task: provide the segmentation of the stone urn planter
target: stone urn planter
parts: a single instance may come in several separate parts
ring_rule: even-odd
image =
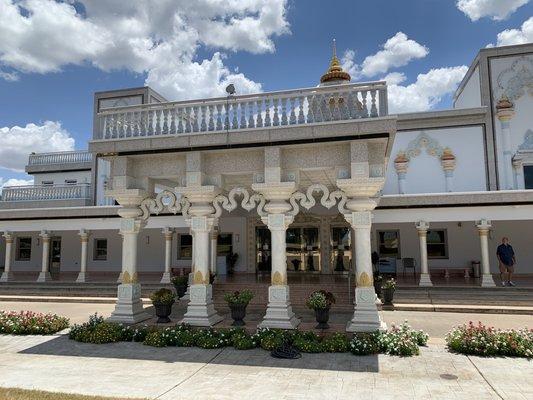
[[[172,284],[173,284],[177,294],[178,299],[184,296],[187,290],[188,282],[188,276],[174,276],[171,280]]]
[[[225,301],[227,302],[231,312],[231,316],[233,320],[232,326],[244,326],[245,324],[244,319],[246,315],[246,309],[249,303],[254,296],[253,292],[247,289],[241,291],[237,291],[230,293],[226,293],[224,296]]]
[[[245,324],[244,319],[246,315],[246,309],[248,304],[229,304],[229,306],[231,313],[231,317],[233,320],[232,326],[244,326]]]
[[[169,317],[171,315],[173,302],[169,304],[167,303],[153,303],[155,310],[156,316],[158,317],[157,322],[158,323],[170,323],[171,321]]]
[[[319,290],[312,293],[308,298],[306,303],[308,307],[313,310],[315,314],[315,318],[318,324],[314,327],[317,329],[328,329],[329,327],[328,320],[329,322],[329,313],[331,305],[335,303],[335,299],[334,295],[330,292],[323,290]]]
[[[170,317],[172,310],[172,306],[175,301],[175,295],[171,290],[164,288],[158,290],[151,294],[150,298],[152,302],[155,309],[156,316],[158,317],[157,323],[167,323],[171,322]]]
[[[328,323],[329,319],[329,314],[330,308],[328,307],[329,308],[314,309],[316,321],[319,323],[314,327],[317,329],[329,329],[329,326],[330,327]]]

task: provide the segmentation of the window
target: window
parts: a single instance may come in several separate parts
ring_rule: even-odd
[[[428,230],[427,235],[427,248],[428,258],[448,258],[447,235],[446,230]]]
[[[220,233],[218,234],[217,243],[217,255],[220,256],[225,256],[229,254],[233,253],[232,248],[232,234],[230,233]]]
[[[523,167],[524,173],[524,179],[525,189],[533,189],[533,165],[526,165]]]
[[[400,241],[400,234],[398,230],[389,230],[385,231],[377,231],[378,241],[378,252],[381,257],[388,257],[401,258]]]
[[[94,252],[93,259],[96,260],[101,260],[103,261],[107,260],[108,248],[107,239],[94,239]]]
[[[178,259],[192,259],[192,236],[187,234],[182,234],[178,235]]]
[[[66,185],[75,185],[77,184],[77,180],[73,179],[66,179],[65,182]]]
[[[17,243],[16,260],[19,261],[28,261],[32,258],[31,257],[32,237],[20,237],[18,238],[17,239]]]

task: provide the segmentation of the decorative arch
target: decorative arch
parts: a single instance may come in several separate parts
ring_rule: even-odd
[[[514,102],[519,99],[527,93],[533,97],[533,56],[526,56],[524,55],[519,57],[512,63],[510,67],[504,70],[498,74],[497,82],[500,93],[498,94],[498,98],[504,95]]]

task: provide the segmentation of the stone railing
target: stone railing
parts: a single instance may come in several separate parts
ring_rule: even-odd
[[[359,84],[348,84],[284,91],[193,101],[172,102],[121,107],[103,111],[97,114],[93,140],[112,140],[135,137],[243,130],[261,129],[280,126],[298,125],[387,116],[387,88],[384,81]]]
[[[81,163],[92,162],[92,153],[85,151],[67,151],[63,152],[45,153],[30,154],[29,159],[28,166],[47,165],[60,164],[77,163]]]
[[[90,184],[86,183],[78,183],[80,184],[68,185],[41,185],[19,186],[4,187],[1,196],[1,201],[5,202],[26,201],[55,200],[84,199],[88,199],[91,197]]]

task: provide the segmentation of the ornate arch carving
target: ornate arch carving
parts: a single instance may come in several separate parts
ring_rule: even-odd
[[[514,102],[523,96],[527,93],[531,96],[533,96],[533,56],[523,56],[519,57],[512,63],[510,67],[499,73],[497,77],[497,82],[500,93],[498,94],[498,98],[504,95]]]
[[[340,190],[336,190],[332,192],[323,184],[313,184],[308,187],[305,193],[299,191],[292,194],[289,200],[292,208],[287,214],[294,216],[298,214],[300,210],[300,206],[310,210],[316,203],[314,193],[322,193],[320,200],[320,204],[329,209],[338,203],[338,209],[340,213],[345,214],[351,212],[344,207],[347,200],[346,194]]]
[[[184,217],[188,218],[188,210],[190,206],[190,203],[186,197],[182,196],[179,199],[174,191],[164,190],[157,194],[154,198],[146,198],[141,202],[140,207],[142,212],[141,219],[147,220],[151,214],[157,215],[165,211],[176,214],[181,212]]]

